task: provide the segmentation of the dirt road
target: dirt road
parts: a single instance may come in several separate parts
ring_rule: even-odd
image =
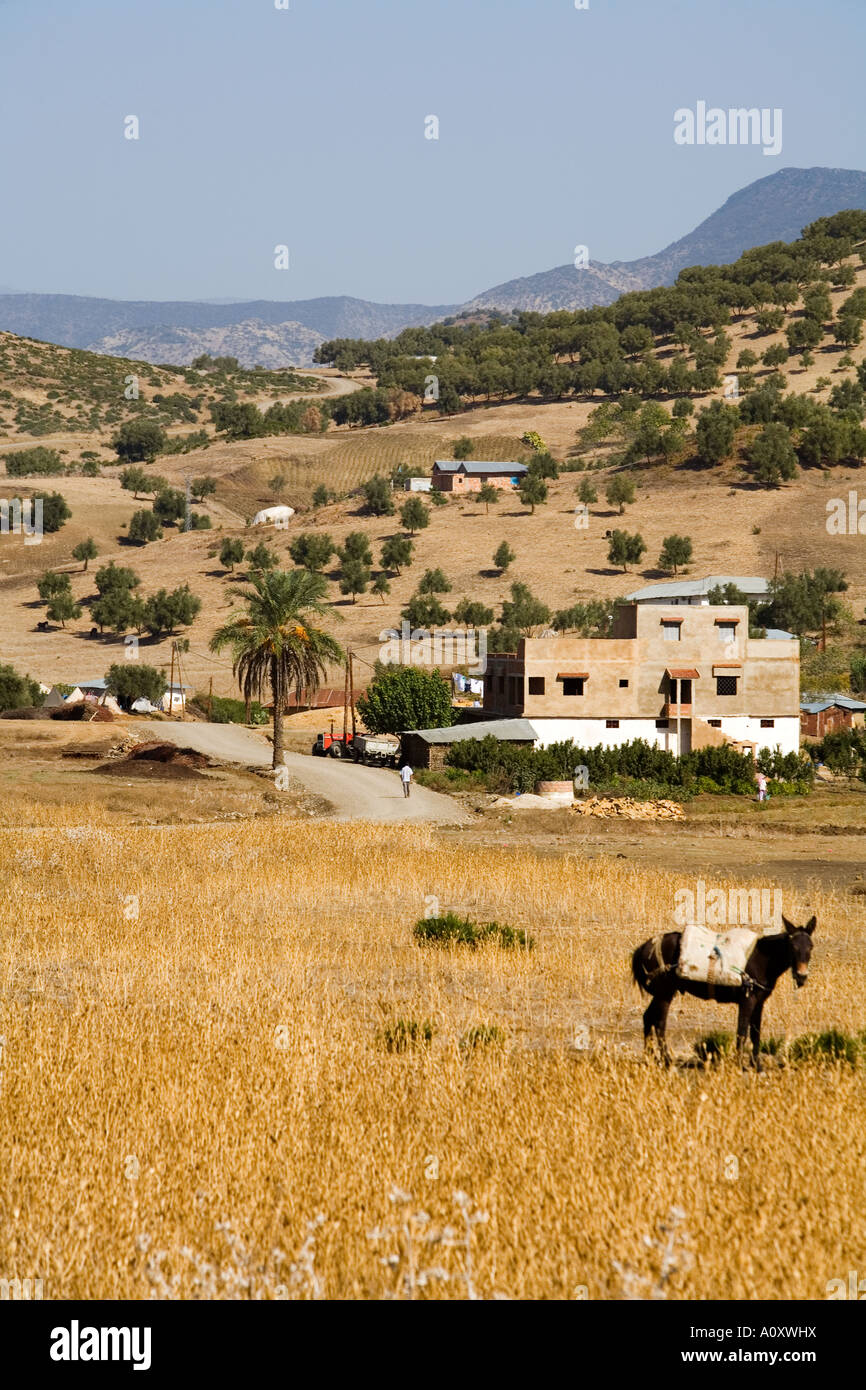
[[[333,806],[335,819],[383,822],[427,822],[446,825],[463,824],[470,819],[468,813],[449,797],[414,785],[410,797],[405,799],[396,772],[294,753],[286,753],[288,773],[312,793],[325,799]],[[236,725],[136,721],[134,729],[145,737],[174,742],[197,750],[223,762],[259,767],[270,767],[273,749],[263,735]]]

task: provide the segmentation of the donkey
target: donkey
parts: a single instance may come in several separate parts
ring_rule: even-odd
[[[669,1006],[677,993],[687,993],[700,998],[738,1005],[737,1056],[742,1060],[748,1033],[754,1066],[760,1071],[760,1035],[764,1004],[785,971],[790,968],[796,988],[806,984],[816,922],[814,914],[804,927],[797,927],[782,916],[785,932],[759,937],[746,963],[743,985],[720,986],[683,979],[676,972],[682,932],[672,931],[646,941],[634,951],[631,962],[632,976],[639,989],[653,997],[643,1016],[645,1046],[650,1047],[655,1039],[666,1064],[672,1062],[665,1036]]]

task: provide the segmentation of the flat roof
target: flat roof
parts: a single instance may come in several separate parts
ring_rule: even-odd
[[[533,726],[527,719],[514,718],[453,725],[448,727],[406,731],[407,735],[412,734],[431,744],[444,744],[470,739],[479,740],[489,735],[507,741],[522,741],[535,742],[538,736]]]
[[[731,584],[747,595],[756,596],[766,596],[769,591],[769,581],[758,576],[710,575],[701,579],[673,581],[646,586],[625,596],[628,601],[642,601],[652,598],[683,597],[699,597],[707,595],[711,589]]]

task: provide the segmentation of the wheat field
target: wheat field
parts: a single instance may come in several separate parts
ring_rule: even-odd
[[[84,804],[42,809],[27,828],[4,832],[1,874],[7,914],[0,971],[0,1277],[41,1278],[49,1298],[530,1298],[816,1299],[866,1251],[866,1205],[863,1200],[866,1100],[863,1071],[837,1065],[788,1066],[757,1077],[734,1067],[662,1069],[642,1059],[639,1044],[641,1002],[627,975],[629,951],[647,935],[670,925],[676,877],[612,860],[545,859],[532,852],[447,846],[432,830],[302,822],[133,829]],[[808,902],[819,918],[811,982],[797,993],[785,977],[765,1012],[765,1034],[862,1027],[866,959],[863,909],[849,900],[815,893]],[[451,907],[526,928],[536,940],[532,950],[422,948],[411,936],[417,918]],[[672,1021],[671,1040],[683,1057],[702,1028],[733,1026],[733,1013],[689,999]],[[421,1040],[403,1051],[393,1044],[415,1021]],[[484,1025],[488,1040],[468,1047],[467,1033]]]

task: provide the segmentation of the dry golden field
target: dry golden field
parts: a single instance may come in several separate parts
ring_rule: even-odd
[[[610,859],[542,858],[529,848],[500,849],[444,840],[429,829],[282,823],[146,829],[83,802],[38,809],[20,829],[3,831],[2,889],[9,911],[0,968],[0,1228],[0,1275],[44,1279],[46,1298],[242,1297],[591,1298],[650,1297],[670,1254],[662,1292],[670,1298],[823,1299],[828,1278],[844,1277],[866,1248],[863,1178],[866,1094],[863,1070],[826,1065],[773,1068],[759,1078],[735,1067],[658,1069],[639,1055],[640,1001],[627,976],[630,948],[671,921],[676,874]],[[820,918],[810,983],[798,993],[785,976],[765,1012],[765,1034],[863,1028],[866,945],[862,901],[820,890],[809,900]],[[437,903],[529,929],[535,950],[443,950],[415,945],[410,928]],[[733,1012],[690,1000],[676,1008],[671,1035],[682,1058],[703,1029],[733,1024]],[[389,1053],[382,1036],[401,1019],[432,1023],[430,1045]],[[461,1048],[467,1030],[486,1023],[502,1030],[499,1042]],[[803,904],[785,894],[785,912],[799,918]]]

